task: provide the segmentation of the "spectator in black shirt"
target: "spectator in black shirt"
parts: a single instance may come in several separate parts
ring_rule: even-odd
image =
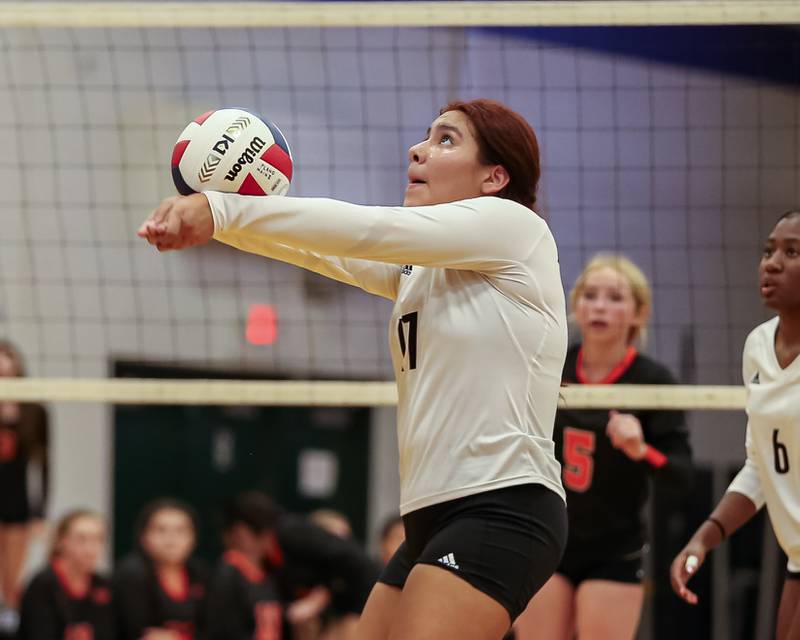
[[[271,611],[277,611],[273,603],[282,604],[283,632],[288,635],[292,624],[313,618],[332,603],[338,612],[359,614],[378,575],[378,568],[354,540],[340,538],[311,523],[307,519],[283,513],[265,494],[254,491],[238,495],[226,508],[225,523],[226,554],[214,577],[210,590],[208,623],[211,631],[229,628],[243,628],[250,634],[257,626],[254,608],[258,602],[268,603]],[[254,583],[240,566],[236,566],[231,561],[243,566],[240,556],[245,556],[248,566],[258,568],[265,576],[250,570],[251,576],[262,578]],[[248,585],[261,584],[257,593],[244,587]],[[219,634],[211,638],[228,637]],[[268,580],[272,586],[267,590]]]
[[[206,579],[205,573],[191,555],[195,547],[196,529],[194,513],[189,506],[170,498],[163,498],[148,504],[140,514],[137,527],[138,549],[122,561],[115,571],[113,579],[118,636],[120,640],[194,640],[201,637],[204,614]]]
[[[108,581],[97,573],[97,567],[103,554],[106,538],[105,524],[99,515],[89,511],[79,510],[66,515],[57,525],[49,566],[34,576],[22,597],[19,640],[110,640],[114,639],[112,594]]]

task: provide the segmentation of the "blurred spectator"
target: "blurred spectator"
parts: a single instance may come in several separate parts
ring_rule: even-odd
[[[297,640],[310,640],[315,637],[321,640],[349,640],[355,637],[355,631],[358,621],[358,615],[351,613],[337,611],[335,606],[329,605],[315,620],[311,621],[301,629],[295,626],[295,636],[303,635]],[[319,509],[309,514],[310,521],[331,533],[343,539],[353,539],[352,528],[346,516],[340,512],[332,509]],[[322,598],[321,593],[317,597]]]
[[[106,526],[99,515],[89,511],[79,510],[66,515],[57,525],[49,566],[33,577],[22,598],[19,640],[110,640],[114,638],[112,596],[108,580],[95,573],[105,548]]]
[[[39,404],[11,402],[0,402],[0,509],[0,597],[5,606],[0,614],[0,630],[16,626],[16,612],[19,602],[20,576],[25,563],[29,543],[34,527],[31,521],[43,518],[44,500],[48,483],[48,419],[46,410]],[[8,342],[0,340],[0,378],[21,377],[25,375],[24,364],[18,351]]]
[[[264,561],[264,551],[270,546],[278,516],[277,508],[264,496],[258,495],[251,497],[242,497],[234,500],[225,507],[222,534],[224,554],[212,576],[209,585],[207,620],[207,640],[247,640],[265,638],[280,638],[286,635],[283,606],[275,581],[266,568]]]
[[[298,634],[315,633],[304,626],[313,620],[331,604],[340,615],[360,613],[378,574],[378,569],[357,542],[334,535],[305,518],[284,513],[263,492],[251,491],[237,496],[226,508],[226,551],[234,550],[249,556],[250,564],[256,560],[256,549],[260,554],[260,568],[272,580],[283,608],[284,629],[296,638]],[[212,593],[222,599],[239,599],[238,611],[247,611],[247,629],[256,625],[253,603],[245,605],[246,594],[221,596],[220,592],[224,587],[231,591],[243,584],[241,577],[233,578],[223,566],[231,557],[226,553],[222,568],[216,573]],[[215,601],[209,609],[209,625],[213,628],[223,628],[217,620],[222,609]]]
[[[380,540],[380,558],[383,565],[387,564],[399,547],[405,541],[405,530],[402,518],[398,515],[393,515],[386,519],[381,529]]]
[[[139,517],[136,530],[138,549],[123,560],[115,571],[113,582],[118,639],[123,640],[190,640],[201,637],[205,603],[205,572],[191,557],[196,541],[196,528],[194,512],[189,506],[170,498],[161,498],[146,505]]]

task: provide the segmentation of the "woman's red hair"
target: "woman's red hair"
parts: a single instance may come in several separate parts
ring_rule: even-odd
[[[453,101],[440,110],[440,115],[449,111],[459,111],[465,114],[469,120],[479,148],[479,161],[485,165],[502,165],[510,176],[509,184],[497,195],[517,202],[531,209],[535,207],[537,190],[541,171],[538,141],[530,124],[520,115],[503,104],[493,100],[481,98],[469,101]]]

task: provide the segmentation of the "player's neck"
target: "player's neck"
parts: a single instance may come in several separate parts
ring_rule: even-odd
[[[778,329],[775,336],[775,342],[774,347],[779,364],[784,368],[793,362],[800,354],[800,313],[787,313],[783,312],[780,316]]]
[[[595,382],[605,379],[625,358],[629,345],[623,342],[609,342],[583,341],[582,346],[581,364],[584,376],[591,382]]]
[[[157,571],[164,577],[170,579],[178,577],[182,577],[185,570],[185,563],[161,562],[163,563],[157,563]]]

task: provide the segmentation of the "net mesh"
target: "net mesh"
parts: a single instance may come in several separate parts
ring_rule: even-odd
[[[440,107],[450,99],[483,96],[503,100],[534,124],[544,153],[540,205],[556,236],[566,288],[595,251],[621,251],[638,263],[650,278],[656,299],[647,350],[692,384],[739,384],[741,347],[748,330],[764,319],[755,284],[760,242],[780,212],[800,202],[800,12],[795,2],[745,2],[343,3],[259,3],[212,5],[185,3],[3,3],[0,7],[0,162],[0,332],[18,343],[33,376],[90,379],[106,376],[110,360],[127,359],[294,378],[389,380],[392,374],[385,337],[391,303],[292,267],[216,246],[159,256],[134,236],[135,228],[160,199],[174,192],[168,166],[173,143],[187,122],[208,109],[239,105],[277,121],[292,145],[296,169],[292,195],[325,196],[375,204],[396,204],[403,196],[407,148],[421,137]],[[247,333],[266,308],[276,321],[276,340],[255,345]]]

